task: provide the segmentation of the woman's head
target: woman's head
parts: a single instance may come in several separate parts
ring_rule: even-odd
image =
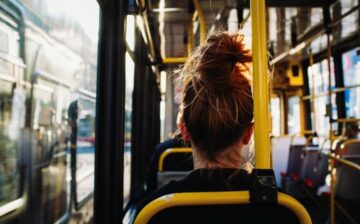
[[[219,155],[228,150],[237,146],[247,144],[252,136],[253,124],[253,101],[251,81],[252,70],[251,66],[252,60],[251,51],[246,49],[243,36],[238,34],[231,34],[224,32],[219,32],[209,36],[205,44],[202,44],[187,61],[181,73],[181,78],[184,84],[183,97],[181,106],[183,123],[182,130],[185,139],[189,138],[196,149],[204,157],[210,161],[216,161]]]

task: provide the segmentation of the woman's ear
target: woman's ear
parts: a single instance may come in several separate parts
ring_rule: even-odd
[[[185,141],[190,141],[191,139],[186,127],[185,122],[181,121],[178,125],[182,136]]]
[[[250,141],[254,131],[254,123],[251,123],[244,131],[242,140],[244,145],[250,144],[249,143]]]

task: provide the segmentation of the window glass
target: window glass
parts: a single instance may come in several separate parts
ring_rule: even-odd
[[[346,90],[345,93],[345,101],[346,113],[347,117],[349,117],[360,118],[360,87],[356,87],[358,88],[350,89]]]
[[[11,56],[19,56],[19,34],[16,29],[17,28],[11,27],[4,22],[0,22],[0,53],[4,53]],[[8,22],[13,25],[14,25],[9,18]]]
[[[326,58],[318,63],[312,64],[314,65],[308,67],[308,76],[310,93],[311,95],[312,91],[312,84],[314,78],[314,85],[315,95],[321,93],[327,92],[328,90],[329,79],[327,78],[329,77],[328,64]],[[336,88],[335,87],[335,82],[334,67],[333,60],[331,57],[331,75],[332,89]]]
[[[87,90],[80,88],[78,95],[78,100],[73,102],[77,104],[77,123],[77,141],[76,139],[77,151],[76,157],[77,159],[76,176],[77,190],[76,188],[77,200],[79,202],[81,202],[91,195],[94,190],[94,182],[95,156],[95,138],[96,98],[96,94]],[[72,108],[70,103],[69,110],[69,117],[72,113],[71,108]]]
[[[310,18],[311,26],[319,25],[318,24],[322,21],[323,17],[323,13],[321,8],[311,8],[311,20]]]
[[[327,94],[329,89],[328,84],[329,86],[329,76],[328,63],[327,59],[325,59],[308,67],[308,75],[310,94],[312,94],[313,88],[313,80],[314,82],[314,95],[315,93],[314,107],[316,118],[315,116],[316,127],[312,127],[316,129],[315,131],[321,136],[328,136],[329,132],[329,119],[326,115],[326,106],[330,103]],[[336,95],[334,92],[332,95],[332,118],[335,119],[337,118]],[[331,83],[332,89],[335,89],[335,77],[333,60],[331,57]],[[312,124],[314,120],[314,115],[312,112]]]
[[[126,53],[125,62],[126,60],[126,74],[125,107],[125,122],[124,153],[124,207],[127,203],[129,201],[131,181],[131,156],[132,122],[132,109],[134,82],[134,71],[135,67],[134,62],[129,53]]]
[[[292,96],[288,98],[288,134],[293,134],[300,133],[301,124],[300,121],[300,100],[299,96]]]
[[[328,99],[327,101],[327,96],[322,96],[320,97],[316,97],[315,100],[315,106],[316,118],[315,116],[316,122],[316,132],[321,136],[327,136],[329,133],[329,121],[328,117],[324,116],[326,115],[326,106]]]
[[[16,199],[20,196],[20,164],[21,160],[19,142],[18,140],[20,136],[20,130],[24,125],[25,100],[23,88],[18,88],[14,89],[13,83],[1,79],[0,76],[0,207]]]
[[[281,132],[281,113],[280,102],[280,98],[278,97],[272,97],[271,100],[271,110],[272,128],[272,135],[276,136],[280,136]]]
[[[342,55],[342,60],[344,79],[344,85],[347,86],[357,85],[360,84],[360,55],[357,55],[357,50],[360,50],[360,49],[354,49],[352,50],[347,52]]]
[[[355,25],[348,25],[351,24],[357,24],[359,20],[359,14],[357,9],[350,14],[342,19],[341,22],[341,38],[346,37],[356,33],[356,32],[359,27]],[[341,5],[341,14],[343,15],[349,11],[351,9],[359,4],[357,1],[353,0],[344,0],[340,1]]]
[[[360,57],[357,53],[359,48],[347,52],[342,55],[342,59],[344,78],[344,83],[347,87],[355,85],[360,85]],[[347,117],[351,117],[360,118],[360,87],[355,87],[345,91],[345,101],[346,111]]]
[[[58,223],[65,218],[69,209],[70,195],[76,195],[76,205],[82,204],[85,195],[92,195],[94,179],[94,147],[95,131],[94,127],[97,78],[97,59],[99,20],[99,6],[96,0],[60,0],[22,0],[18,1],[1,1],[4,7],[0,7],[0,74],[0,206],[25,195],[21,191],[23,183],[31,183],[32,195],[26,198],[32,206],[28,223]],[[10,13],[17,13],[23,11],[26,15],[22,20],[14,21],[6,16]],[[20,167],[25,168],[27,175],[21,176]],[[15,6],[18,10],[7,12]]]
[[[10,52],[9,51],[9,47],[8,34],[2,30],[0,28],[0,51],[6,53]]]
[[[22,179],[20,168],[23,164],[24,159],[21,152],[21,146],[22,130],[25,126],[26,98],[26,93],[24,88],[15,82],[17,77],[22,75],[23,68],[19,66],[21,60],[18,57],[19,42],[18,41],[19,36],[17,31],[13,28],[7,25],[4,20],[0,20],[0,207],[21,197]],[[9,22],[12,23],[14,22],[9,18],[0,10],[0,16]]]

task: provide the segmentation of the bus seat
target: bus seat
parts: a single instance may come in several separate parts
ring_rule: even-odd
[[[171,148],[164,151],[161,155],[159,160],[157,176],[157,187],[159,188],[163,186],[172,180],[177,180],[181,179],[189,173],[193,169],[193,165],[192,152],[191,148]]]
[[[352,140],[345,141],[341,146],[341,148],[340,153],[339,151],[340,156],[351,155],[360,155],[360,140],[356,139],[352,139]]]
[[[303,173],[305,174],[307,167],[306,166],[310,165],[311,161],[316,158],[310,158],[311,156],[309,152],[309,157],[307,163],[309,163],[304,165],[305,154],[306,155],[308,151],[313,151],[315,148],[317,154],[318,150],[318,146],[314,145],[308,145],[310,146],[302,145],[293,145],[290,149],[289,155],[288,168],[286,175],[282,175],[282,187],[286,193],[291,195],[296,198],[301,199],[308,197],[300,183],[305,180],[301,178],[301,173],[304,169]]]
[[[249,191],[230,191],[228,192],[202,192],[180,193],[166,195],[156,199],[143,208],[136,218],[135,224],[158,223],[156,224],[171,223],[175,224],[180,223],[234,223],[234,220],[238,220],[244,223],[305,223],[310,224],[311,220],[307,212],[303,206],[293,198],[283,193],[278,193],[278,204],[254,204],[249,201]]]
[[[331,148],[332,150],[335,154],[339,154],[340,149],[342,144],[344,143],[345,139],[341,138],[335,140],[334,141]]]
[[[314,184],[313,182],[314,189],[318,189],[321,186],[325,184],[325,180],[327,175],[329,172],[329,159],[326,155],[322,153],[318,153],[317,164],[317,172],[314,179]]]
[[[281,187],[281,173],[285,171],[287,168],[288,161],[289,157],[289,149],[291,144],[295,144],[296,145],[300,144],[302,145],[306,143],[306,139],[305,137],[297,136],[282,136],[278,137],[273,137],[271,140],[272,148],[271,146],[272,162],[273,168],[275,175],[277,183],[277,186]]]
[[[288,159],[287,168],[286,172],[282,173],[281,181],[281,185],[284,190],[286,191],[286,184],[290,179],[297,180],[299,177],[299,173],[301,169],[301,165],[303,158],[303,150],[305,146],[306,145],[291,145],[289,150],[289,154]]]
[[[360,173],[359,171],[344,164],[340,163],[339,164],[336,173],[335,192],[335,196],[340,199],[347,200],[355,200],[359,201],[360,199]],[[360,155],[346,155],[342,158],[359,165],[360,165]]]
[[[305,183],[307,187],[315,190],[319,186],[314,185],[314,181],[317,176],[319,170],[318,169],[318,161],[319,149],[316,147],[308,147],[306,148],[308,149],[303,151],[303,162],[301,166],[300,175],[299,175],[301,180]]]

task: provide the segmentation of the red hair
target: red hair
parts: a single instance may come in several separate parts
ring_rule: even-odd
[[[192,141],[209,160],[215,160],[217,154],[223,151],[241,138],[245,129],[253,122],[253,101],[251,79],[252,75],[252,71],[251,67],[252,59],[251,51],[245,47],[243,35],[219,32],[209,36],[205,44],[200,45],[196,51],[190,56],[181,72],[181,78],[184,84],[183,97],[181,105],[181,109],[183,113],[183,120]]]

